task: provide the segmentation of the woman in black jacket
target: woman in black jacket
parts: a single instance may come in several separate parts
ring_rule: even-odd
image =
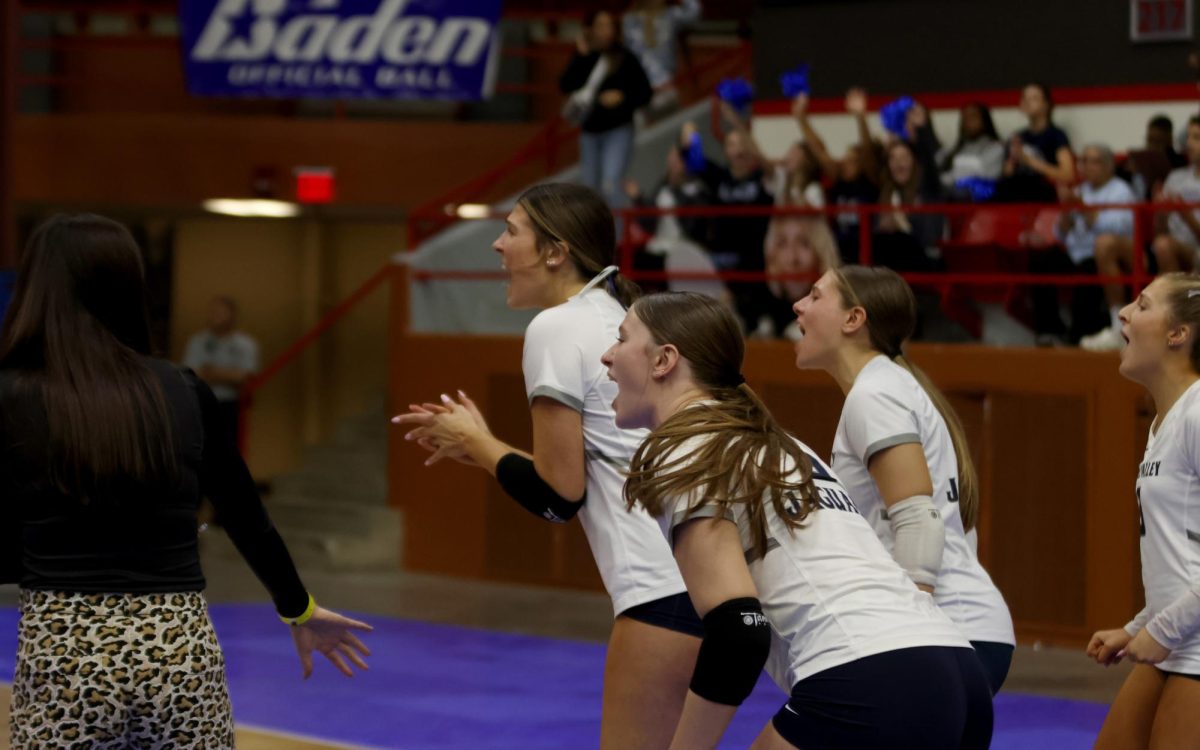
[[[365,670],[368,651],[352,631],[371,627],[317,606],[298,576],[285,545],[269,519],[243,460],[220,428],[220,412],[211,390],[192,372],[151,357],[140,251],[125,228],[105,218],[86,215],[52,217],[33,234],[22,260],[15,291],[0,334],[0,499],[3,539],[0,580],[20,583],[21,616],[11,712],[12,748],[120,747],[232,748],[234,734],[221,651],[208,617],[198,553],[196,514],[202,494],[214,501],[234,542],[268,590],[297,647],[305,678],[311,673],[313,650],[323,653],[343,674],[353,674],[347,661]]]
[[[580,146],[581,182],[601,193],[610,206],[622,206],[624,177],[631,157],[634,138],[634,113],[650,101],[652,91],[645,72],[635,56],[619,42],[615,21],[609,13],[601,11],[589,14],[585,22],[586,31],[577,41],[577,50],[560,80],[560,89],[568,96],[563,115],[581,127]]]

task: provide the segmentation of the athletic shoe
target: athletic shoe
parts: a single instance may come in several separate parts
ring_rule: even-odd
[[[1092,335],[1084,336],[1080,341],[1080,347],[1086,350],[1099,352],[1104,351],[1118,351],[1124,347],[1125,343],[1124,338],[1118,330],[1111,327],[1107,327]]]

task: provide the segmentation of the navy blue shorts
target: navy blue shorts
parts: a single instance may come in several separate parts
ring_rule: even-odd
[[[1012,645],[996,642],[970,641],[974,649],[986,676],[993,696],[999,692],[1006,678],[1010,668],[1014,649]]]
[[[684,592],[634,606],[622,612],[620,615],[648,624],[700,638],[704,637],[704,627],[687,593]]]
[[[918,647],[885,652],[825,670],[800,681],[793,688],[790,701],[773,717],[773,727],[786,741],[805,750],[985,750],[990,744],[993,725],[992,702],[988,682],[978,659],[970,649],[947,647]]]

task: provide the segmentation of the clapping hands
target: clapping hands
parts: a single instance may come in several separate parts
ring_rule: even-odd
[[[424,462],[427,467],[446,457],[468,465],[478,465],[468,454],[466,443],[474,436],[491,436],[491,431],[477,406],[463,391],[458,390],[458,401],[445,394],[440,397],[441,403],[410,404],[408,413],[395,416],[391,420],[393,424],[412,425],[416,427],[405,434],[405,440],[413,441],[433,454]]]

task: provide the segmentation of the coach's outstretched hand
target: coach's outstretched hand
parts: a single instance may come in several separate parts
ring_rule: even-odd
[[[347,660],[363,671],[369,668],[363,657],[370,655],[370,650],[352,631],[371,632],[372,626],[317,606],[312,615],[304,624],[291,626],[292,635],[303,669],[303,678],[307,679],[313,672],[313,651],[321,653],[341,672],[348,677],[353,677],[354,673]]]

